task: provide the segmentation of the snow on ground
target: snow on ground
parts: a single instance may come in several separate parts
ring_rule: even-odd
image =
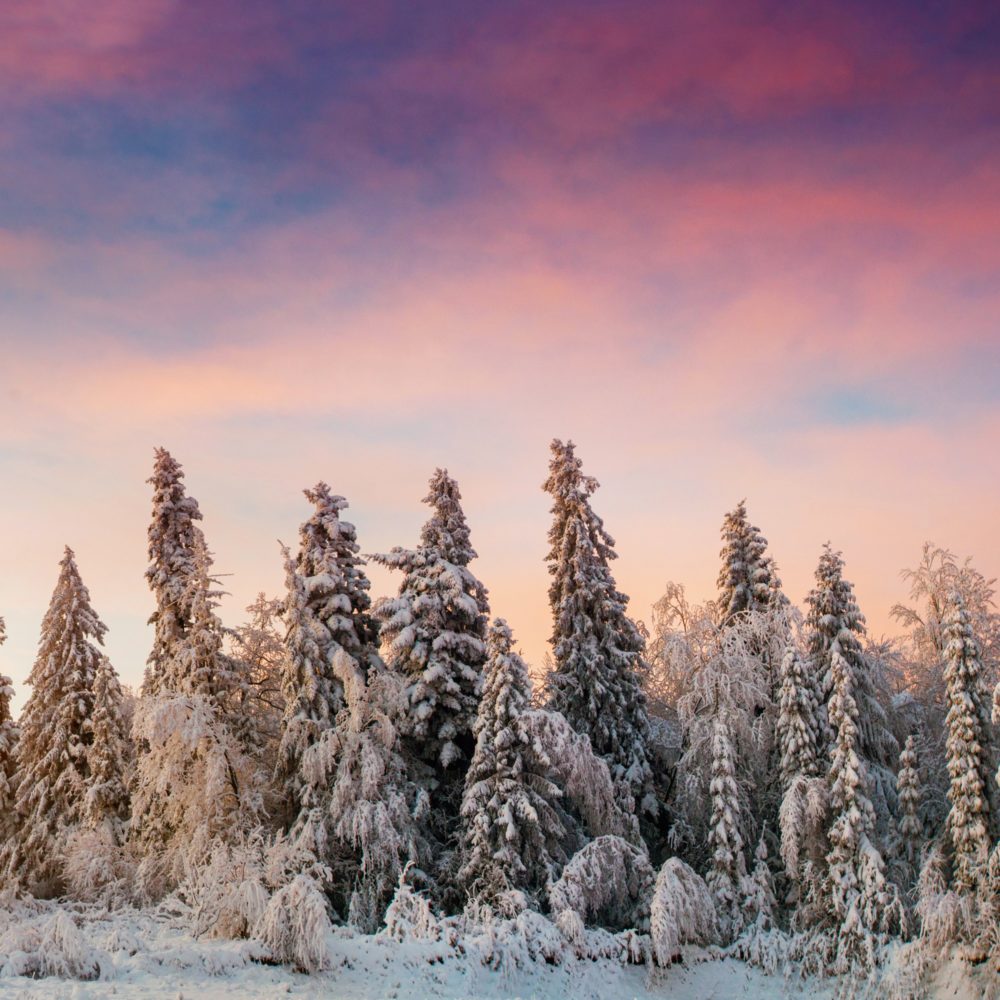
[[[219,1000],[223,998],[336,997],[345,1000],[373,1000],[377,998],[550,998],[554,1000],[596,1000],[606,998],[670,998],[674,1000],[724,1000],[830,996],[830,990],[810,984],[804,989],[730,959],[660,970],[650,982],[646,966],[625,966],[614,960],[589,961],[570,957],[557,966],[540,961],[497,970],[485,966],[480,953],[457,954],[438,942],[416,941],[399,942],[387,936],[365,936],[339,929],[330,937],[331,969],[308,975],[255,961],[259,946],[246,941],[198,941],[166,919],[146,913],[109,915],[73,907],[71,920],[58,920],[68,911],[50,905],[37,913],[0,914],[0,998],[49,998],[53,1000],[122,997],[139,1000]],[[99,978],[88,981],[67,976],[94,974],[99,968]],[[42,971],[61,973],[32,977]]]

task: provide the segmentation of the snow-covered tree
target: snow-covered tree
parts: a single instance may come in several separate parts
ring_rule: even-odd
[[[94,681],[102,655],[99,648],[107,629],[91,606],[89,593],[81,578],[71,549],[66,546],[58,580],[42,624],[38,654],[28,679],[33,689],[21,716],[16,771],[18,828],[16,834],[2,853],[8,875],[29,883],[57,886],[61,878],[61,853],[66,838],[82,820],[89,778],[88,754],[93,737],[91,727]]]
[[[249,754],[263,765],[265,761],[273,762],[280,737],[280,725],[284,710],[282,683],[287,671],[288,649],[280,623],[284,602],[259,593],[253,603],[246,608],[250,618],[228,634],[230,656],[234,663],[236,687],[230,699],[229,712],[231,728]]]
[[[835,734],[829,774],[830,802],[833,821],[829,831],[830,850],[827,856],[828,871],[826,883],[828,912],[836,928],[836,949],[834,972],[847,972],[853,969],[869,969],[877,965],[879,949],[886,937],[903,919],[902,907],[894,887],[886,878],[884,860],[872,841],[875,825],[875,812],[868,794],[865,766],[858,753],[860,738],[858,724],[859,710],[856,698],[855,658],[843,655],[841,639],[852,640],[851,630],[845,629],[832,639],[829,649],[832,678],[832,692],[829,704],[829,718]]]
[[[333,879],[351,924],[367,934],[378,930],[403,870],[411,861],[420,863],[427,852],[417,818],[421,811],[421,794],[407,774],[398,727],[403,697],[401,679],[389,670],[371,670],[365,684],[359,673],[353,674],[359,683],[346,683],[347,721],[335,731],[337,764],[327,809],[331,826]],[[334,671],[350,680],[355,663],[343,649],[335,654]]]
[[[93,687],[93,709],[91,717],[92,742],[88,750],[89,777],[84,812],[86,820],[92,827],[105,829],[114,843],[121,843],[123,825],[129,816],[127,749],[128,731],[122,712],[123,695],[117,674],[106,656],[102,656],[98,662]]]
[[[147,481],[154,487],[152,519],[148,531],[149,566],[146,571],[146,578],[156,601],[156,609],[149,620],[154,626],[154,642],[148,659],[143,688],[144,694],[156,694],[163,686],[177,688],[164,676],[176,662],[175,646],[186,634],[191,621],[189,602],[192,592],[188,582],[195,571],[197,550],[204,545],[203,533],[197,523],[202,517],[197,501],[186,495],[183,482],[184,474],[180,465],[164,448],[156,448],[153,476]]]
[[[712,861],[705,879],[716,906],[722,937],[728,942],[738,935],[743,926],[743,884],[746,877],[746,866],[740,824],[741,809],[739,789],[736,782],[728,727],[722,718],[716,718],[713,729],[712,760],[712,773],[710,792],[712,808],[708,841]]]
[[[287,791],[287,823],[302,826],[312,814],[311,823],[327,823],[322,816],[335,761],[323,758],[323,748],[330,746],[327,739],[346,703],[344,674],[335,670],[334,659],[342,650],[361,678],[378,663],[376,624],[370,613],[369,585],[353,525],[339,516],[349,506],[343,497],[331,494],[329,487],[322,481],[304,494],[315,507],[315,513],[301,525],[299,550],[294,558],[284,549],[287,589],[284,612],[288,653],[282,690],[285,704],[275,776]],[[307,755],[313,759],[309,767],[306,763]]]
[[[814,678],[793,642],[788,642],[781,666],[779,696],[779,713],[776,725],[776,735],[780,756],[780,768],[782,788],[787,789],[795,775],[813,776],[819,773],[822,751],[820,744],[821,724],[819,699]]]
[[[15,831],[16,773],[16,754],[18,738],[18,729],[12,717],[10,705],[14,692],[12,681],[8,676],[0,673],[0,851]],[[4,619],[0,617],[0,646],[5,641],[6,635]]]
[[[462,775],[474,748],[473,725],[477,711],[482,668],[486,654],[485,640],[489,608],[486,589],[467,567],[476,554],[472,547],[456,481],[440,468],[433,474],[425,500],[433,514],[424,526],[417,549],[396,548],[374,558],[383,565],[404,573],[397,597],[381,600],[376,608],[389,665],[408,680],[406,734],[415,752],[435,771],[438,784],[451,785],[460,796]]]
[[[483,689],[474,730],[478,742],[466,777],[461,812],[463,825],[462,846],[463,865],[458,877],[468,896],[488,902],[512,887],[538,893],[554,875],[558,864],[566,860],[561,850],[566,833],[558,807],[561,791],[552,780],[552,766],[543,748],[533,739],[526,715],[530,702],[530,682],[526,665],[512,647],[512,633],[503,619],[497,619],[489,629]]]
[[[882,681],[876,674],[877,666],[865,655],[862,640],[865,634],[865,620],[856,603],[852,584],[843,577],[844,560],[826,543],[815,574],[816,584],[807,597],[806,631],[810,672],[825,703],[833,696],[833,648],[848,662],[851,678],[851,696],[857,709],[857,716],[854,723],[857,728],[856,751],[867,766],[870,795],[875,807],[879,840],[884,839],[888,831],[890,817],[895,807],[893,767],[900,748],[890,728],[884,701],[888,700]],[[830,730],[834,724],[827,711],[820,713],[826,736],[821,745],[836,737]]]
[[[577,731],[587,734],[595,751],[607,759],[616,780],[624,781],[642,811],[654,815],[658,806],[651,792],[652,778],[648,754],[649,726],[642,680],[646,670],[644,637],[627,613],[628,598],[618,590],[609,565],[616,556],[614,541],[592,509],[589,499],[599,486],[595,478],[583,474],[573,443],[553,440],[549,476],[543,487],[554,499],[547,560],[550,576],[549,601],[554,621],[551,642],[556,666],[547,679],[551,707],[564,715]]]
[[[988,735],[984,725],[985,707],[982,703],[980,651],[961,595],[956,591],[950,597],[950,607],[943,624],[946,665],[944,673],[949,707],[946,723],[948,732],[946,748],[948,770],[951,780],[948,797],[951,806],[946,825],[953,848],[953,877],[955,888],[960,892],[972,892],[987,861],[990,847],[988,785],[992,778],[987,762]]]
[[[900,765],[897,780],[899,811],[898,831],[901,858],[915,871],[919,869],[920,855],[924,841],[924,831],[920,813],[921,795],[917,753],[916,748],[916,737],[912,735],[907,738],[903,751],[900,756]]]
[[[781,591],[781,582],[777,575],[773,559],[767,555],[767,541],[756,526],[748,521],[745,500],[741,500],[734,510],[726,514],[722,529],[723,547],[720,553],[722,566],[718,579],[719,597],[717,605],[723,625],[742,612],[764,610],[773,603],[787,601]]]

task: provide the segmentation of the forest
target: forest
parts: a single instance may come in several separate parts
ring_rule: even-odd
[[[177,459],[160,447],[155,452],[146,580],[155,601],[151,646],[141,690],[126,689],[102,648],[106,632],[70,547],[65,548],[19,718],[12,718],[13,681],[0,676],[0,985],[5,979],[107,981],[121,962],[150,951],[154,925],[193,942],[220,942],[211,974],[225,974],[240,963],[336,980],[350,947],[405,955],[421,965],[475,964],[503,996],[512,973],[527,974],[537,996],[558,968],[635,968],[651,991],[678,970],[725,962],[838,996],[931,997],[946,978],[964,996],[1000,996],[1000,623],[992,580],[945,548],[928,542],[904,576],[911,599],[893,608],[899,638],[870,639],[842,555],[828,542],[819,553],[814,585],[799,608],[783,591],[777,563],[743,501],[723,517],[716,598],[695,605],[679,584],[668,584],[647,626],[632,615],[614,576],[615,541],[592,505],[599,482],[587,474],[572,442],[553,441],[544,489],[552,503],[548,556],[551,645],[543,670],[528,668],[509,622],[493,616],[457,482],[442,468],[429,478],[427,519],[414,546],[367,556],[346,513],[349,503],[322,481],[307,489],[297,546],[284,548],[285,592],[259,596],[236,628],[220,620],[221,591],[199,508]],[[367,563],[391,568],[400,581],[395,596],[372,597]],[[458,995],[445,977],[436,995]]]

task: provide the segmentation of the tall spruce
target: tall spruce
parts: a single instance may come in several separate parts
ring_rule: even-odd
[[[886,936],[902,920],[902,908],[895,890],[887,878],[883,857],[872,840],[875,828],[875,812],[869,795],[865,764],[859,755],[859,708],[855,694],[857,687],[855,668],[857,657],[842,652],[841,641],[845,639],[851,652],[852,632],[845,630],[833,638],[829,648],[832,682],[829,715],[834,734],[829,774],[830,808],[833,819],[829,832],[827,891],[828,915],[836,929],[837,950],[834,969],[841,973],[874,965],[879,948]]]
[[[91,606],[89,593],[81,578],[71,549],[67,546],[60,564],[59,577],[41,627],[38,655],[27,681],[33,688],[21,716],[15,780],[17,787],[16,805],[18,830],[5,852],[7,875],[18,877],[26,884],[45,884],[49,889],[59,885],[61,878],[61,855],[67,837],[78,826],[83,815],[89,779],[89,748],[93,739],[91,724],[94,681],[102,655],[99,649],[107,629]]]
[[[917,752],[915,736],[909,735],[906,740],[903,751],[900,756],[900,766],[897,778],[899,809],[899,819],[898,826],[900,855],[913,872],[918,871],[924,836],[923,824],[920,816],[921,794]]]
[[[894,801],[894,781],[891,768],[898,758],[899,746],[890,728],[888,716],[879,696],[875,666],[864,653],[865,620],[858,607],[851,583],[843,577],[844,562],[842,556],[826,542],[815,574],[816,584],[807,597],[806,634],[810,673],[822,700],[819,716],[823,731],[820,747],[825,749],[834,738],[828,705],[833,693],[833,651],[834,647],[850,666],[852,696],[857,708],[857,753],[867,763],[880,835],[885,836]]]
[[[711,859],[706,881],[716,907],[721,935],[727,943],[737,936],[744,926],[743,905],[743,888],[747,873],[742,835],[740,831],[741,813],[739,790],[736,780],[729,729],[723,719],[716,718],[713,726],[711,783],[710,781],[711,813],[708,842]]]
[[[767,541],[756,526],[748,521],[745,499],[741,500],[734,510],[726,514],[722,528],[723,547],[720,553],[722,565],[717,583],[719,590],[718,608],[722,625],[726,624],[739,614],[749,611],[762,611],[776,602],[788,602],[783,594],[773,559],[767,555]]]
[[[423,527],[417,549],[396,548],[373,559],[404,574],[397,597],[380,601],[376,609],[390,666],[407,679],[406,696],[408,707],[403,729],[416,753],[438,773],[439,779],[461,790],[461,779],[474,749],[473,725],[477,712],[482,670],[486,655],[485,641],[489,608],[486,588],[467,567],[476,556],[472,546],[458,486],[445,470],[437,469],[431,479],[429,492],[423,501],[432,508],[432,516]]]
[[[944,622],[945,657],[946,663],[944,674],[948,702],[946,755],[950,783],[948,798],[950,805],[947,826],[953,849],[953,883],[959,892],[972,892],[986,864],[990,847],[988,786],[992,779],[988,765],[988,733],[984,722],[986,711],[982,690],[982,669],[979,646],[973,633],[969,614],[959,593],[953,592]]]
[[[148,531],[148,564],[146,578],[157,604],[150,621],[154,626],[154,642],[148,658],[142,693],[154,694],[171,683],[163,677],[175,662],[175,646],[187,633],[192,617],[190,580],[196,569],[197,553],[204,545],[204,537],[197,523],[202,517],[197,501],[186,495],[183,482],[184,473],[180,465],[165,448],[156,448],[153,476],[147,481],[154,487],[152,519]]]
[[[347,654],[347,665],[362,678],[378,663],[378,629],[370,611],[369,582],[357,542],[354,525],[339,516],[349,505],[342,496],[332,494],[325,482],[303,492],[316,511],[299,529],[299,552],[293,557],[285,548],[286,593],[284,613],[288,652],[283,683],[284,708],[276,774],[288,792],[288,822],[302,825],[310,815],[313,823],[326,821],[319,816],[326,796],[329,776],[303,766],[304,759],[336,726],[338,714],[345,708],[345,681],[343,671],[337,669],[338,653]]]
[[[820,744],[821,727],[819,697],[814,679],[795,644],[790,642],[787,647],[781,665],[779,695],[779,713],[776,730],[779,751],[782,789],[786,790],[796,775],[811,777],[819,773],[823,749]]]
[[[615,558],[614,541],[589,503],[599,484],[595,478],[584,475],[572,442],[552,441],[549,475],[542,488],[553,497],[553,521],[548,536],[550,547],[547,559],[550,576],[549,601],[553,616],[552,644],[554,665],[548,679],[550,706],[564,715],[577,732],[588,736],[596,753],[605,758],[616,780],[626,782],[636,803],[649,813],[656,812],[656,803],[650,791],[649,726],[642,680],[646,671],[644,638],[627,613],[628,597],[618,590],[608,564]]]
[[[552,766],[541,744],[533,737],[525,713],[530,709],[531,686],[526,665],[514,649],[511,631],[503,619],[497,619],[490,627],[487,640],[488,657],[484,673],[483,691],[475,724],[476,746],[466,778],[462,807],[462,867],[458,878],[468,896],[486,902],[495,901],[504,891],[513,888],[539,893],[566,859],[562,847],[566,834],[560,804],[562,793],[552,779]]]

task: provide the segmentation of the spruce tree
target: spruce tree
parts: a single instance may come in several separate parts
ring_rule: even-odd
[[[462,807],[462,867],[458,878],[467,896],[490,903],[510,887],[538,894],[555,874],[557,866],[566,860],[561,846],[566,834],[560,807],[561,791],[552,781],[551,764],[541,744],[534,739],[525,714],[530,708],[531,686],[526,665],[512,647],[512,633],[503,619],[497,619],[489,629],[482,695],[475,724],[476,746],[466,778]]]
[[[909,735],[906,740],[903,752],[900,757],[900,766],[897,779],[899,810],[899,822],[900,854],[913,871],[918,871],[924,838],[923,824],[920,817],[920,806],[921,794],[915,736]]]
[[[829,777],[830,807],[833,819],[829,832],[827,891],[828,915],[836,928],[837,948],[835,971],[842,972],[858,968],[870,968],[876,961],[877,952],[886,935],[901,919],[901,905],[893,887],[886,877],[884,860],[872,841],[875,825],[875,811],[869,797],[865,766],[859,755],[858,703],[856,699],[855,656],[845,656],[841,649],[841,639],[852,639],[849,629],[832,639],[829,650],[832,678],[832,692],[829,704],[829,717],[835,733]]]
[[[326,822],[318,816],[328,792],[328,776],[303,767],[303,758],[332,732],[345,705],[345,678],[334,662],[341,651],[348,657],[349,667],[363,681],[367,672],[378,664],[378,628],[370,612],[369,584],[353,526],[339,516],[349,505],[343,497],[331,494],[328,484],[322,482],[303,492],[316,511],[299,527],[300,549],[294,558],[284,549],[287,590],[284,613],[288,652],[283,686],[284,707],[276,775],[288,793],[288,821],[302,825],[311,813],[313,822]]]
[[[93,687],[93,709],[91,717],[91,728],[93,740],[88,752],[89,779],[83,817],[94,828],[107,830],[115,843],[120,843],[124,824],[129,816],[129,797],[127,787],[127,747],[128,733],[122,714],[123,695],[117,674],[106,656],[102,656],[98,662]]]
[[[741,811],[728,727],[721,718],[716,718],[713,729],[712,754],[712,772],[710,791],[712,809],[708,841],[711,859],[706,882],[715,903],[721,935],[728,943],[739,934],[743,927],[743,894],[746,866],[740,829]]]
[[[66,546],[56,586],[42,623],[38,654],[27,682],[33,687],[22,713],[16,770],[18,831],[4,852],[7,874],[31,883],[60,884],[61,854],[66,838],[81,821],[89,779],[88,754],[93,737],[91,726],[94,682],[106,627],[91,607],[89,593],[80,576],[72,550]]]
[[[946,663],[944,675],[948,701],[946,757],[950,783],[948,798],[950,805],[947,826],[953,849],[953,883],[959,892],[971,892],[986,862],[990,848],[988,784],[991,780],[987,764],[987,735],[983,720],[985,715],[981,692],[982,672],[979,647],[972,630],[969,616],[961,596],[956,592],[951,595],[949,612],[944,621],[945,656]]]
[[[15,832],[16,774],[16,757],[18,738],[18,729],[12,717],[10,704],[14,694],[14,688],[10,677],[0,673],[0,852]],[[0,646],[2,646],[6,636],[4,619],[0,617]]]
[[[869,792],[874,798],[879,833],[883,838],[887,832],[891,812],[895,805],[893,798],[894,781],[891,768],[898,756],[898,744],[890,729],[887,714],[880,701],[876,683],[875,666],[865,654],[862,642],[865,632],[865,620],[856,603],[852,584],[843,578],[844,560],[826,543],[816,571],[816,584],[807,597],[806,635],[810,673],[821,697],[820,723],[822,727],[820,750],[826,749],[830,740],[835,739],[828,704],[833,692],[833,649],[848,662],[851,674],[851,693],[857,709],[857,753],[866,763],[871,784]]]
[[[767,541],[756,526],[748,521],[745,500],[741,500],[734,510],[726,514],[722,529],[723,547],[720,553],[722,566],[717,583],[719,590],[718,606],[722,625],[727,623],[743,612],[765,610],[776,602],[788,602],[781,591],[781,582],[777,575],[773,559],[766,555]]]
[[[549,532],[550,549],[547,559],[550,576],[549,601],[553,616],[552,646],[555,665],[548,678],[550,707],[564,715],[577,732],[588,736],[595,751],[607,761],[616,781],[626,781],[633,799],[649,814],[658,808],[651,792],[651,770],[649,762],[649,725],[641,679],[646,671],[644,637],[626,613],[628,598],[618,590],[608,564],[615,558],[614,541],[589,503],[598,486],[596,479],[583,474],[572,442],[553,441],[549,476],[542,488],[553,497],[553,522]]]
[[[153,476],[147,481],[154,487],[152,520],[148,532],[149,565],[145,576],[156,601],[156,609],[149,620],[154,626],[154,641],[147,663],[143,693],[154,694],[171,683],[163,675],[175,662],[175,646],[186,634],[192,618],[190,579],[196,570],[197,551],[204,546],[203,534],[197,523],[202,517],[197,501],[186,495],[183,483],[184,474],[179,463],[164,448],[156,448]]]
[[[482,667],[486,657],[485,639],[489,607],[486,589],[467,567],[476,554],[471,545],[457,483],[439,468],[430,480],[430,490],[424,501],[432,508],[432,516],[422,529],[419,547],[412,550],[396,547],[389,553],[372,557],[387,567],[404,572],[397,598],[381,600],[376,609],[390,666],[406,678],[408,710],[403,729],[416,753],[438,774],[438,780],[461,789],[461,780],[475,744],[472,729],[477,710]]]
[[[780,754],[781,789],[786,790],[796,775],[811,777],[819,773],[821,756],[820,738],[821,728],[819,713],[818,693],[812,676],[794,643],[789,643],[782,661],[779,695],[779,715],[777,723],[777,737]]]

